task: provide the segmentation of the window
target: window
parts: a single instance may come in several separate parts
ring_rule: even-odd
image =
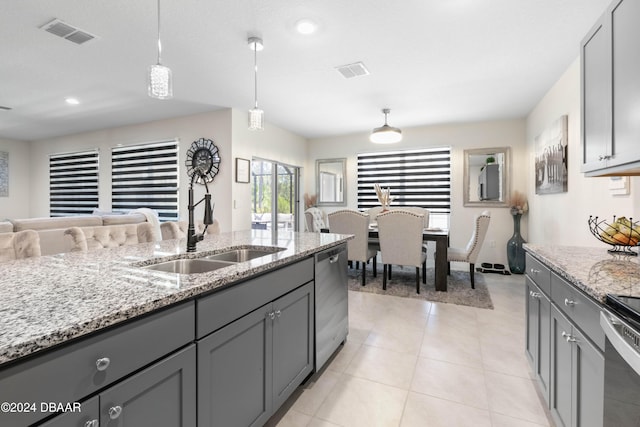
[[[177,221],[178,214],[178,141],[172,140],[157,143],[116,147],[112,149],[112,210],[125,212],[138,208],[150,208],[158,213],[160,221]]]
[[[254,158],[251,163],[252,189],[252,229],[272,229],[276,227],[281,230],[294,231],[298,230],[298,220],[299,168],[297,167],[276,162]]]
[[[430,210],[430,216],[440,225],[438,218],[446,221],[450,212],[450,185],[451,179],[450,148],[435,148],[367,153],[358,154],[358,209],[366,209],[380,205],[373,185],[377,183],[384,188],[390,188],[390,193],[394,198],[391,206],[416,206],[425,208]]]
[[[55,217],[85,214],[91,214],[98,205],[98,150],[91,151],[50,155],[49,159],[50,205],[50,216]]]

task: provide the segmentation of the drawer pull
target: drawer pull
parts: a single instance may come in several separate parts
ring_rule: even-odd
[[[272,320],[275,318],[275,313],[273,312],[269,312],[268,314],[267,312],[267,317]]]
[[[562,333],[562,337],[566,338],[565,339],[568,343],[575,342],[576,340],[572,335],[563,331]]]
[[[108,367],[110,364],[110,359],[106,357],[105,358],[101,358],[96,361],[96,367],[98,371],[105,371]]]
[[[99,427],[99,421],[96,419],[95,419],[87,421],[84,425],[84,427]]]
[[[532,268],[531,267],[530,272],[533,274],[537,274],[541,272],[542,271]]]
[[[122,407],[120,406],[114,406],[109,409],[108,413],[111,420],[115,420],[116,419],[121,415],[122,411]]]
[[[564,302],[565,306],[570,307],[575,305],[576,304],[575,301],[571,300],[570,300],[567,298],[565,298]]]
[[[275,313],[276,317],[278,317],[278,319],[281,315],[281,310],[276,310]]]
[[[530,291],[530,296],[534,298],[540,298],[541,296],[542,295],[538,292]]]

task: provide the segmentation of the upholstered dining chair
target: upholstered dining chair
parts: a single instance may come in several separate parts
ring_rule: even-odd
[[[165,222],[160,225],[160,228],[162,236],[162,240],[179,239],[187,237],[188,225],[188,221],[179,221],[175,222]],[[220,228],[218,220],[214,219],[212,224],[207,227],[206,234],[220,234]],[[196,233],[204,233],[204,225],[202,221],[198,221],[195,225],[195,229]]]
[[[327,223],[327,216],[324,211],[318,208],[313,207],[309,208],[305,212],[305,222],[307,231],[316,232],[321,232],[328,228]]]
[[[33,230],[22,230],[24,231],[0,233],[0,262],[8,261],[41,256],[39,234]]]
[[[464,262],[469,263],[469,268],[471,287],[473,289],[475,288],[474,277],[474,266],[476,262],[490,223],[491,215],[490,211],[484,211],[474,218],[472,235],[465,248],[448,248],[447,257],[449,271],[450,273],[450,262]]]
[[[368,214],[370,223],[375,223],[376,221],[377,216],[382,212],[383,208],[382,206],[375,206],[373,207],[368,209],[363,212],[367,214]]]
[[[72,240],[71,249],[72,252],[86,252],[90,250],[123,246],[155,241],[155,234],[153,225],[147,221],[143,223],[88,227],[73,227],[66,229],[64,233],[66,238]]]
[[[399,206],[395,208],[392,209],[397,210],[402,210],[415,213],[424,215],[424,228],[429,228],[429,220],[430,210],[429,210],[425,208],[412,206]]]
[[[378,215],[377,220],[379,235],[381,258],[383,265],[383,289],[386,290],[387,272],[391,265],[397,265],[416,266],[416,292],[420,294],[420,267],[422,267],[422,282],[426,284],[426,253],[423,248],[423,242],[422,238],[424,225],[424,215],[397,209],[384,212]]]
[[[355,237],[347,242],[348,260],[352,262],[362,262],[362,286],[366,285],[366,265],[369,260],[373,258],[373,276],[377,277],[377,265],[376,261],[377,253],[377,249],[370,247],[368,238],[369,230],[369,215],[357,211],[345,209],[333,212],[328,215],[329,229],[330,233],[347,234],[353,234]]]

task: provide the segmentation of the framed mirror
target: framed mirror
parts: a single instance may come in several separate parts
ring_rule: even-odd
[[[317,204],[320,206],[337,206],[346,204],[346,192],[345,188],[346,168],[346,158],[340,158],[336,159],[318,159],[316,162],[316,184]]]
[[[510,147],[499,147],[497,148],[485,148],[464,150],[464,187],[463,192],[464,206],[482,206],[507,207],[509,194]]]

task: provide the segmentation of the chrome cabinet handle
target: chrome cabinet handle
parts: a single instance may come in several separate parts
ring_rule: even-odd
[[[96,419],[95,419],[87,421],[84,425],[84,427],[99,427],[99,421]]]
[[[276,310],[275,313],[276,317],[278,317],[278,319],[281,315],[281,310]]]
[[[542,271],[532,268],[531,267],[530,272],[533,274],[537,274],[541,272]]]
[[[273,312],[269,312],[268,314],[267,312],[267,317],[272,320],[275,318],[275,313]]]
[[[96,367],[98,371],[105,371],[108,367],[110,364],[110,359],[107,357],[103,357],[105,358],[101,358],[96,361]]]
[[[114,406],[109,409],[108,413],[111,420],[115,420],[116,419],[121,415],[122,411],[122,407],[120,406]]]
[[[600,155],[598,159],[601,161],[603,160],[607,160],[611,158],[611,155]]]
[[[530,296],[534,298],[540,298],[541,296],[542,295],[538,292],[530,291]]]
[[[575,301],[571,300],[570,300],[567,298],[565,298],[564,302],[565,306],[570,307],[575,305],[576,304]]]
[[[336,254],[336,255],[330,257],[329,260],[330,264],[336,263],[338,261],[339,257],[340,254]]]
[[[563,331],[562,333],[562,337],[566,338],[565,339],[568,343],[575,342],[576,340],[572,335]]]

